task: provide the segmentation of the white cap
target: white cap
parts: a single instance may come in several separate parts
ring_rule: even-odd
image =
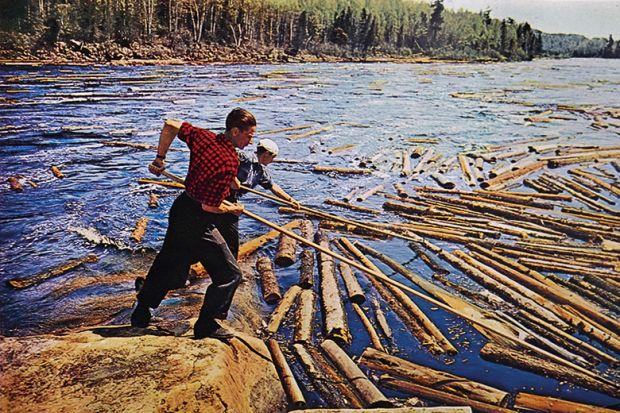
[[[257,143],[257,148],[261,148],[261,147],[272,154],[273,156],[277,156],[279,152],[279,150],[278,146],[273,140],[269,139],[262,139]]]

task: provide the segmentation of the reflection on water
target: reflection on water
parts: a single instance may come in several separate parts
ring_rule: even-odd
[[[10,290],[3,282],[0,286],[0,335],[20,335],[54,331],[88,322],[124,322],[133,299],[133,277],[145,272],[166,231],[167,211],[179,190],[138,184],[137,179],[148,175],[146,165],[154,158],[154,151],[106,144],[114,141],[156,145],[163,118],[176,118],[219,131],[226,115],[233,107],[242,106],[256,114],[259,132],[304,125],[310,128],[268,134],[280,144],[280,158],[302,160],[306,163],[275,163],[270,167],[277,182],[306,205],[352,217],[361,215],[323,204],[326,198],[340,199],[354,188],[383,184],[390,190],[398,180],[396,151],[413,146],[409,139],[429,139],[435,151],[447,157],[488,144],[543,137],[560,137],[574,144],[619,144],[618,127],[596,130],[585,116],[570,114],[570,119],[542,124],[524,122],[524,118],[560,104],[620,107],[619,61],[570,59],[488,65],[335,64],[206,66],[198,67],[0,67],[0,167],[3,183],[9,175],[22,178],[24,192],[12,192],[6,183],[0,190],[0,238],[3,244],[0,254],[0,280],[27,277],[86,254],[95,253],[101,260],[26,290]],[[557,382],[481,361],[477,353],[484,340],[463,322],[421,301],[418,305],[447,332],[463,331],[451,335],[460,352],[455,362],[429,356],[408,334],[399,332],[393,347],[404,357],[473,378],[504,377],[502,387],[509,390],[534,387],[538,391],[557,395]],[[429,278],[431,274],[401,240],[368,243]],[[334,176],[310,173],[312,164],[355,168],[372,157],[375,174],[366,176]],[[275,203],[249,195],[243,199],[248,209],[278,223],[285,223],[290,217],[278,214]],[[183,176],[187,166],[187,151],[171,151],[167,159],[170,171]],[[368,343],[358,318],[350,316],[351,328],[360,334],[350,350],[357,355]],[[244,218],[240,223],[243,240],[267,231],[264,226]],[[146,236],[139,246],[129,236],[139,217],[149,218]],[[578,389],[561,389],[575,399],[609,402],[608,398]],[[297,281],[297,266],[277,271],[285,287]],[[378,210],[385,199],[373,195],[363,205]],[[160,208],[147,207],[150,192],[159,194]],[[290,141],[286,138],[322,128],[323,132]],[[66,178],[54,178],[49,166],[57,165]],[[400,322],[390,313],[389,320],[399,330]],[[412,184],[434,185],[426,177]],[[184,148],[177,140],[172,148]],[[265,249],[271,255],[275,246]]]

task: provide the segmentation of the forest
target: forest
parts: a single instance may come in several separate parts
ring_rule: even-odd
[[[3,12],[0,17],[0,44],[3,50],[27,49],[31,51],[52,47],[59,42],[75,42],[93,44],[113,44],[132,49],[142,44],[159,44],[182,56],[197,45],[208,44],[229,46],[235,48],[278,48],[293,56],[299,53],[348,57],[425,55],[440,58],[475,60],[526,60],[545,55],[592,57],[620,57],[620,45],[611,38],[590,40],[577,35],[548,35],[534,29],[526,22],[493,18],[491,9],[475,12],[446,9],[442,0],[428,2],[408,0],[11,0],[0,0]]]

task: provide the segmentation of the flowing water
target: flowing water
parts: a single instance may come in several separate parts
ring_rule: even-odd
[[[136,180],[148,176],[147,166],[155,151],[109,145],[114,141],[156,145],[164,118],[182,119],[215,130],[221,130],[227,112],[240,105],[256,114],[259,132],[307,124],[309,129],[262,134],[280,144],[280,158],[305,161],[298,163],[274,163],[269,167],[276,181],[303,204],[354,218],[377,219],[322,204],[326,198],[340,199],[352,189],[382,184],[393,194],[392,183],[400,181],[396,151],[418,145],[431,147],[446,157],[498,143],[537,138],[559,138],[566,144],[620,145],[619,128],[593,129],[589,117],[559,111],[569,119],[545,123],[527,123],[523,119],[561,104],[620,108],[620,60],[575,59],[496,64],[326,64],[117,67],[95,66],[0,66],[0,168],[3,185],[0,191],[0,334],[7,336],[54,332],[93,322],[126,323],[133,297],[133,271],[145,271],[161,244],[167,224],[167,211],[179,190],[140,184]],[[421,301],[415,300],[452,340],[460,351],[456,357],[433,357],[389,314],[389,319],[397,333],[393,346],[398,356],[491,384],[512,392],[521,390],[616,406],[619,400],[480,359],[478,352],[485,340],[464,322]],[[100,260],[21,291],[9,288],[4,280],[29,277],[92,252]],[[429,279],[432,273],[401,240],[367,242]],[[312,174],[312,164],[357,168],[362,160],[378,156],[372,176]],[[242,200],[249,210],[278,223],[285,224],[291,217],[278,214],[276,204],[249,194]],[[189,155],[177,139],[167,158],[169,171],[184,176]],[[348,354],[359,354],[370,343],[356,315],[351,310],[349,320],[355,338]],[[266,232],[268,228],[247,218],[241,218],[242,241]],[[139,246],[128,238],[137,220],[144,216],[150,219],[145,238]],[[284,289],[297,281],[298,271],[296,266],[276,270]],[[12,192],[5,180],[10,176],[20,176],[25,191]],[[160,195],[160,208],[147,208],[148,194],[154,191]],[[373,196],[362,205],[380,209],[384,197]],[[294,140],[286,138],[326,126],[324,132]],[[59,167],[66,177],[58,180],[50,171],[51,164]],[[96,301],[107,303],[104,311],[91,309]],[[410,138],[435,140],[434,144],[409,142]],[[424,177],[413,185],[435,185]],[[274,255],[274,243],[260,253]],[[437,240],[436,244],[451,250],[454,246]],[[174,298],[163,304],[184,305]],[[388,215],[379,219],[389,221],[398,219]],[[351,149],[332,151],[348,144]]]

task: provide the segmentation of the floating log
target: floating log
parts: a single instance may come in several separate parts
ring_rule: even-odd
[[[306,219],[301,222],[300,229],[301,236],[307,240],[312,241],[314,238],[314,226],[312,222],[312,221]],[[301,247],[307,248],[306,244]]]
[[[525,351],[521,351],[491,342],[481,348],[480,354],[483,359],[539,374],[578,385],[579,386],[616,397],[620,397],[620,387],[612,382],[603,381],[603,379],[596,379],[577,370],[543,358]]]
[[[280,326],[282,321],[292,305],[293,305],[298,296],[301,291],[301,287],[293,284],[287,291],[282,298],[278,305],[272,313],[270,317],[270,320],[265,330],[268,334],[272,334],[276,333]]]
[[[149,196],[148,207],[151,208],[157,208],[159,207],[159,203],[157,194],[153,193],[150,193]]]
[[[422,146],[415,146],[410,152],[409,154],[411,158],[416,159],[421,157],[424,153],[426,149]]]
[[[176,188],[183,189],[185,188],[185,185],[178,182],[168,181],[157,180],[141,178],[142,179],[138,179],[138,183],[141,184],[154,184],[172,188]]]
[[[530,411],[552,413],[607,413],[618,412],[614,409],[608,409],[603,407],[587,404],[573,402],[547,396],[542,396],[523,392],[519,392],[515,399],[515,408]]]
[[[277,341],[271,339],[267,341],[267,346],[271,354],[273,363],[280,378],[282,385],[290,404],[296,408],[301,408],[305,407],[306,403],[304,396],[284,356]]]
[[[333,340],[325,340],[321,343],[321,347],[330,359],[345,376],[360,395],[367,406],[374,407],[391,407],[393,403],[388,400],[364,374],[360,369],[338,345]]]
[[[248,256],[253,253],[258,249],[270,241],[280,236],[281,232],[277,230],[272,230],[266,234],[253,239],[246,242],[241,245],[239,249],[238,259],[240,260]],[[290,222],[281,227],[290,230],[297,228],[302,224],[302,220],[298,219]]]
[[[481,169],[474,167],[472,169],[474,177],[477,182],[483,182],[485,179],[484,175]],[[482,158],[478,158],[476,159],[480,159]]]
[[[408,243],[409,248],[413,250],[420,259],[435,273],[444,275],[449,274],[449,271],[443,267],[433,259],[417,244],[413,242]]]
[[[593,175],[586,172],[577,168],[575,168],[568,171],[570,174],[577,175],[587,179],[593,182],[607,190],[620,197],[620,188],[610,184]],[[619,155],[620,157],[620,152]]]
[[[371,238],[390,239],[391,237],[386,237],[380,229],[374,229],[369,227],[365,227],[347,223],[327,220],[321,220],[319,224],[319,229],[325,229],[339,231],[343,232],[347,234],[354,234]]]
[[[325,166],[315,165],[313,168],[313,172],[324,173],[329,173],[334,172],[332,173],[347,174],[371,174],[373,170],[364,168],[353,168],[333,167],[329,167]]]
[[[603,150],[587,153],[581,153],[572,155],[540,158],[547,162],[550,168],[555,168],[572,164],[576,164],[585,162],[612,158],[616,158],[620,155],[620,151],[616,150]]]
[[[295,343],[310,343],[312,336],[312,328],[314,315],[315,299],[315,292],[309,289],[303,289],[299,296],[299,301],[295,317],[295,330],[293,339]]]
[[[294,135],[288,137],[288,140],[292,141],[311,136],[324,132],[332,130],[334,128],[331,126],[327,126],[300,134]]]
[[[336,154],[343,152],[348,151],[359,146],[356,144],[345,144],[328,150],[327,153],[331,155]]]
[[[495,294],[485,289],[478,291],[473,290],[451,281],[442,274],[436,273],[432,275],[433,279],[438,281],[445,286],[453,290],[477,303],[486,303],[491,305],[495,310],[506,309],[506,311],[509,307],[504,299],[501,298]]]
[[[380,191],[384,191],[384,186],[382,185],[376,185],[363,193],[357,196],[356,200],[359,202],[363,202],[371,196],[375,194]]]
[[[455,184],[455,183],[451,181],[444,175],[438,172],[434,172],[436,173],[431,174],[431,177],[442,187],[446,189],[454,189],[456,185]]]
[[[367,347],[360,357],[359,364],[366,367],[404,378],[412,382],[441,391],[453,394],[493,405],[506,406],[509,399],[509,393],[493,387],[442,371],[437,370]]]
[[[377,321],[377,323],[384,334],[389,340],[393,340],[393,334],[388,322],[382,309],[379,302],[376,297],[373,297],[372,302],[374,310],[374,314]]]
[[[400,198],[408,198],[409,195],[402,185],[399,183],[394,183],[394,185],[393,185],[396,191],[396,192]]]
[[[258,132],[257,135],[262,135],[273,134],[281,132],[298,130],[303,129],[307,129],[312,127],[312,125],[306,124],[302,125],[300,125],[289,127],[280,128],[271,130],[263,131]]]
[[[470,399],[469,397],[462,397],[446,392],[437,390],[407,381],[397,379],[388,375],[384,375],[380,377],[380,384],[387,387],[407,393],[442,404],[462,406],[468,406],[477,412],[490,413],[513,413],[516,411],[506,408]]]
[[[57,178],[61,179],[65,177],[64,175],[57,166],[51,166],[50,169],[54,176]]]
[[[256,268],[259,274],[261,281],[263,296],[266,303],[273,304],[282,298],[278,281],[273,270],[273,265],[271,261],[268,257],[260,257],[256,263]]]
[[[19,181],[17,177],[12,176],[8,178],[7,179],[8,184],[9,183],[11,190],[18,192],[23,192],[23,187]]]
[[[349,300],[354,303],[360,304],[364,302],[366,298],[362,289],[350,266],[343,262],[339,262],[338,267],[346,288],[348,295]]]
[[[413,407],[391,408],[380,408],[358,409],[341,409],[323,408],[291,411],[288,413],[472,413],[472,409],[468,407],[451,406],[447,407],[444,406],[440,407]]]
[[[467,159],[468,158],[463,155],[458,155],[458,160],[461,167],[462,172],[465,182],[470,186],[475,186],[475,182],[474,180],[473,173]]]
[[[379,215],[383,214],[383,212],[378,210],[373,209],[359,206],[350,204],[345,202],[341,202],[336,200],[330,199],[325,199],[324,203],[359,212],[372,214]]]
[[[137,243],[140,243],[144,237],[148,222],[148,219],[145,217],[143,217],[138,220],[132,233],[130,236],[131,239]]]
[[[7,285],[17,289],[23,289],[40,283],[49,279],[57,277],[68,272],[85,263],[92,263],[98,261],[98,257],[94,254],[90,254],[81,258],[71,260],[65,263],[31,277],[27,278],[15,278],[7,280]]]
[[[355,188],[350,191],[343,197],[343,201],[348,203],[349,202],[350,202],[361,189],[362,188]]]
[[[293,348],[299,361],[307,375],[312,380],[312,384],[319,393],[322,399],[330,406],[337,406],[350,405],[351,403],[342,395],[338,392],[338,388],[332,383],[330,383],[323,370],[320,366],[318,366],[311,354],[302,344],[293,344]]]
[[[300,274],[299,285],[301,288],[308,289],[312,288],[314,284],[314,255],[313,251],[309,249],[304,249],[301,254]]]
[[[351,337],[347,322],[346,313],[341,298],[335,273],[334,259],[329,255],[319,251],[318,255],[319,259],[320,289],[320,295],[321,301],[324,311],[323,315],[325,330],[325,336],[341,343],[351,343]],[[329,243],[327,235],[322,231],[318,231],[315,237],[317,243],[325,249],[329,249]]]
[[[297,255],[297,241],[294,239],[283,234],[280,234],[279,241],[276,254],[274,261],[275,264],[280,267],[287,267],[292,265],[296,261]]]
[[[371,343],[374,348],[380,351],[385,351],[385,350],[376,331],[374,327],[366,315],[363,310],[357,303],[353,303],[352,306],[354,310],[358,315],[368,334],[370,338]]]
[[[413,168],[410,179],[416,175],[420,174],[420,173],[424,172],[424,168],[426,168],[429,164],[434,162],[433,158],[435,155],[435,150],[431,148],[428,148],[418,162],[416,166]]]
[[[411,175],[412,172],[411,167],[411,158],[408,152],[409,151],[403,151],[401,152],[402,160],[402,165],[401,169],[400,176],[407,176]]]
[[[503,174],[499,175],[492,179],[485,181],[480,184],[481,188],[486,189],[492,191],[504,188],[510,183],[516,180],[521,178],[526,175],[532,173],[541,169],[545,167],[547,163],[540,161],[536,161],[514,171],[507,172]]]

